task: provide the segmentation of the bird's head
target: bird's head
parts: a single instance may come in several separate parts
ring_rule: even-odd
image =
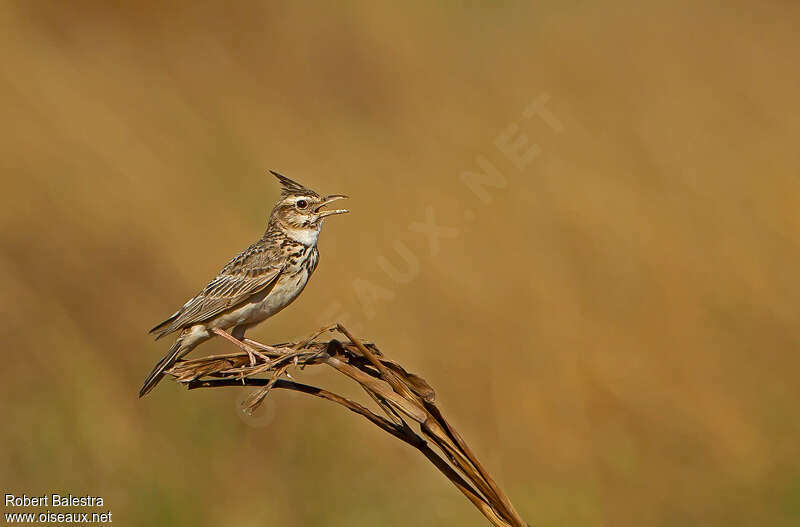
[[[344,209],[322,210],[323,207],[337,200],[347,198],[347,196],[335,194],[322,197],[316,192],[274,171],[270,171],[281,183],[281,197],[274,207],[269,222],[275,222],[285,229],[296,231],[297,236],[305,238],[312,233],[318,233],[325,217],[350,212]]]

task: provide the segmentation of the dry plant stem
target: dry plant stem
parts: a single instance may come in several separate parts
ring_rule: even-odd
[[[382,378],[391,385],[392,389],[397,393],[402,396],[421,403],[415,395],[396,377],[394,373],[381,363],[368,348],[367,348],[346,329],[341,324],[337,324],[337,329],[350,339],[367,359],[377,368],[380,373]]]
[[[373,343],[364,344],[341,325],[321,329],[302,341],[270,346],[247,339],[240,341],[223,331],[216,332],[242,349],[241,353],[179,361],[168,373],[191,389],[203,387],[238,386],[245,385],[262,387],[248,398],[245,406],[251,410],[258,406],[272,388],[289,389],[332,401],[364,417],[387,432],[417,449],[464,494],[477,509],[496,527],[526,527],[526,524],[459,434],[447,421],[434,402],[434,391],[421,377],[409,372],[399,364],[383,356]],[[282,378],[291,366],[305,367],[323,363],[358,383],[380,407],[388,418],[379,415],[359,403],[323,389]],[[314,340],[324,333],[336,329],[350,340],[346,343],[333,340],[323,342]],[[413,430],[409,423],[418,423],[421,435]],[[433,450],[426,439],[430,441],[441,451],[441,455]],[[253,376],[264,373],[272,377],[266,378]]]
[[[420,423],[424,422],[426,418],[426,413],[419,407],[386,388],[381,382],[376,380],[372,377],[334,357],[330,357],[324,361],[335,369],[355,380],[371,391],[382,397],[411,418]]]
[[[313,341],[324,333],[332,331],[337,329],[338,325],[330,325],[321,328],[307,338],[300,342],[296,347],[296,349],[302,349],[309,345]]]
[[[502,502],[505,509],[514,517],[516,521],[524,525],[525,522],[513,506],[508,498],[500,489],[495,481],[485,469],[460,435],[442,416],[435,404],[431,403],[425,403],[427,408],[439,421],[444,423],[450,436],[451,436],[491,488],[495,496]]]
[[[272,385],[272,389],[288,389],[307,394],[334,402],[341,405],[351,411],[361,415],[395,437],[416,448],[444,474],[496,527],[507,527],[511,525],[500,517],[492,508],[459,474],[428,446],[426,441],[406,427],[392,422],[376,414],[358,403],[323,389],[297,382],[284,379],[277,379]],[[211,380],[196,380],[188,383],[188,389],[230,386],[242,386],[242,382],[238,379],[215,379]],[[246,386],[266,386],[273,380],[267,379],[259,379],[247,378],[243,380]]]
[[[525,525],[525,523],[508,499],[485,470],[460,436],[442,417],[434,403],[425,403],[415,395],[386,367],[342,325],[338,324],[337,329],[349,338],[371,363],[381,372],[381,376],[389,382],[395,391],[407,398],[412,398],[424,408],[435,409],[436,416],[426,411],[426,414],[433,419],[419,421],[423,424],[422,429],[442,448],[451,459],[460,458],[454,463],[461,468],[470,462],[483,480],[477,482],[481,488],[482,492],[493,494],[501,504],[506,513],[521,525]],[[445,423],[450,438],[460,449],[451,448],[450,441],[444,440],[444,431],[440,425],[440,421]]]

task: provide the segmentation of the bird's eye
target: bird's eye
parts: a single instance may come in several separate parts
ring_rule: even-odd
[[[305,209],[308,205],[308,202],[305,200],[301,200],[303,199],[299,200],[296,203],[297,208],[301,209]]]

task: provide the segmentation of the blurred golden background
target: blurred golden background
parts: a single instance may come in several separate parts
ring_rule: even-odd
[[[145,333],[203,286],[227,260],[260,236],[279,187],[266,171],[273,168],[321,192],[349,194],[351,214],[329,220],[320,239],[321,265],[299,301],[249,334],[266,343],[301,337],[324,323],[341,320],[434,385],[443,408],[531,525],[633,526],[650,525],[800,525],[800,398],[798,344],[800,189],[798,181],[800,5],[781,1],[727,3],[725,7],[683,2],[554,2],[341,3],[177,4],[82,2],[1,2],[2,221],[3,363],[0,481],[3,492],[99,494],[121,525],[483,525],[487,523],[453,487],[416,452],[338,407],[300,395],[273,393],[262,413],[248,420],[236,410],[246,390],[186,391],[167,381],[141,401],[136,390],[170,342],[153,342]],[[497,147],[527,138],[528,157],[516,162]],[[476,188],[473,177],[489,164],[494,171]],[[211,341],[194,356],[230,349]],[[300,378],[325,385],[336,380],[310,373]]]

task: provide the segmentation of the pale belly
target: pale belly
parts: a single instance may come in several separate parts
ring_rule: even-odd
[[[212,326],[226,329],[237,326],[251,326],[259,323],[275,314],[287,306],[297,298],[307,284],[310,274],[306,269],[301,269],[298,273],[291,275],[284,275],[279,278],[273,287],[263,294],[255,295],[250,302],[217,318]]]

